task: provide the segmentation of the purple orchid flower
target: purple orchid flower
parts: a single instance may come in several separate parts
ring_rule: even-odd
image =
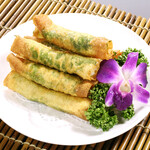
[[[105,103],[108,106],[112,106],[110,105],[114,104],[118,110],[124,110],[132,104],[133,98],[144,103],[148,103],[148,100],[150,96],[150,93],[146,90],[144,89],[146,86],[148,82],[147,81],[146,72],[147,68],[147,64],[146,63],[142,63],[137,66],[138,54],[138,52],[131,52],[133,53],[129,53],[126,61],[122,67],[119,66],[117,62],[113,59],[108,60],[104,60],[101,64],[101,66],[97,76],[98,81],[104,83],[110,83],[112,84],[106,96]]]

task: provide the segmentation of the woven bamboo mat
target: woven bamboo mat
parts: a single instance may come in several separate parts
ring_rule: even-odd
[[[18,25],[23,23],[33,18],[34,15],[43,13],[45,14],[68,13],[85,13],[107,18],[122,24],[138,34],[146,43],[150,45],[150,19],[148,20],[139,16],[132,15],[131,13],[127,13],[116,8],[110,5],[106,6],[99,3],[96,3],[90,0],[0,0],[0,37],[4,36],[7,33]],[[6,124],[0,119],[0,149],[10,150],[10,149],[14,150],[19,149],[25,150],[26,149],[33,150],[31,149],[44,150],[50,149],[53,150],[57,149],[58,150],[98,150],[102,149],[107,150],[111,149],[115,150],[120,149],[118,150],[125,149],[138,149],[150,150],[150,112],[143,121],[142,121],[136,126],[126,133],[115,138],[104,142],[81,146],[66,146],[56,145],[40,142],[23,135],[14,130]]]

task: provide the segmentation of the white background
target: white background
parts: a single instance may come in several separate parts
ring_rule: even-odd
[[[105,4],[107,6],[110,4],[114,7],[123,11],[126,11],[127,13],[131,12],[130,13],[137,16],[145,17],[147,20],[150,19],[150,0],[92,0],[94,1],[101,4]]]

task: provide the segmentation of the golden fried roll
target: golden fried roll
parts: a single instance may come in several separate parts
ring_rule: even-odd
[[[89,107],[91,103],[91,100],[87,98],[81,98],[68,95],[67,95],[63,93],[54,91],[46,88],[36,83],[25,78],[16,72],[14,71],[10,72],[4,81],[4,85],[8,87],[10,89],[22,95],[28,99],[34,101],[42,103],[48,106],[64,112],[74,115],[85,120],[86,120],[85,112]]]
[[[113,46],[112,41],[107,39],[103,37],[96,37],[92,35],[86,33],[82,33],[69,30],[62,27],[54,24],[52,21],[47,15],[41,14],[42,15],[37,15],[33,18],[33,22],[38,29],[37,29],[33,32],[34,36],[37,36],[42,38],[41,35],[48,41],[58,46],[69,50],[82,55],[87,56],[103,59],[108,59],[112,58],[113,52],[112,50]],[[40,33],[38,33],[38,31],[39,30]]]
[[[43,38],[38,38],[34,36],[24,36],[24,38],[33,40],[40,43],[45,45],[46,46],[50,47],[54,50],[60,51],[64,51],[68,53],[72,53],[73,52],[67,51],[67,50],[57,46],[57,45],[52,44],[47,41]]]
[[[37,64],[28,60],[23,59],[15,56],[16,55],[10,54],[9,54],[7,58],[7,59],[10,64],[11,68],[21,75],[28,79],[33,81],[46,87],[47,88],[52,89],[56,91],[63,92],[67,94],[69,94],[73,96],[83,97],[87,97],[90,89],[94,84],[94,82],[84,80],[77,76],[68,74],[63,72],[58,71],[54,69],[52,69],[43,65]]]
[[[36,62],[43,64],[52,68],[54,68],[60,71],[66,72],[72,74],[76,74],[82,78],[88,80],[96,80],[96,76],[99,69],[101,60],[99,59],[94,58],[90,58],[74,54],[71,54],[63,51],[59,51],[53,50],[53,49],[35,41],[30,39],[21,38],[20,36],[16,36],[16,37],[11,47],[11,51],[23,57],[33,61]]]

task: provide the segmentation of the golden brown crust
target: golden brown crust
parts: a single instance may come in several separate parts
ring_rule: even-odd
[[[107,60],[112,58],[113,52],[112,47],[113,49],[112,41],[108,41],[108,39],[99,37],[94,38],[91,42],[91,46],[92,44],[93,49],[95,52],[94,57],[97,58],[101,58],[102,60],[105,59]],[[99,51],[100,50],[102,51]]]
[[[11,47],[11,51],[19,55],[20,56],[27,56],[30,55],[28,56],[32,55],[28,52],[30,51],[26,51],[27,46],[23,39],[24,38],[19,37],[21,36],[16,36],[16,37]]]
[[[22,70],[24,70],[26,66],[21,62],[24,62],[24,59],[20,58],[18,58],[15,56],[13,55],[15,54],[10,54],[7,56],[7,60],[10,64],[10,67],[17,72],[22,72]],[[26,61],[27,61],[27,60],[26,59]]]
[[[82,97],[87,97],[92,86],[94,86],[96,82],[89,81],[83,80],[82,80],[76,76],[70,75],[68,75],[62,72],[59,73],[59,83],[67,82],[62,85],[66,87],[64,88],[62,88],[58,87],[57,82],[55,82],[56,84],[51,89],[75,96]],[[7,59],[10,64],[11,68],[23,76],[30,80],[34,80],[31,78],[30,77],[31,72],[32,74],[32,70],[30,70],[29,66],[31,63],[34,64],[34,63],[29,61],[16,56],[12,54],[9,54],[7,58]],[[53,71],[58,72],[53,69],[48,68],[50,69],[46,70],[45,69],[45,74],[49,72],[48,76],[49,76],[47,79],[41,74],[43,79],[48,83],[53,83],[53,76],[50,76],[50,73],[51,72]],[[67,77],[72,78],[72,82],[71,80],[68,84],[68,80]],[[48,88],[50,87],[46,86],[50,84],[41,84],[44,86]],[[69,90],[64,90],[68,87]],[[39,70],[39,76],[41,72]],[[57,89],[53,88],[56,87],[57,87]],[[42,66],[43,68],[44,70],[44,66]],[[39,81],[38,84],[40,84]],[[40,69],[40,64],[39,67]],[[71,90],[70,88],[71,85]],[[77,85],[76,83],[77,81]],[[72,91],[74,92],[71,92]]]
[[[43,103],[48,106],[68,113],[76,116],[82,119],[86,120],[85,112],[89,107],[91,104],[91,100],[87,98],[82,98],[70,96],[63,93],[50,90],[35,83],[23,77],[14,71],[12,71],[12,72],[8,74],[4,81],[4,85],[11,89],[12,90],[22,95],[28,99],[34,101],[41,103]]]
[[[49,28],[52,23],[52,20],[49,19],[47,15],[41,14],[39,15],[37,15],[33,17],[33,23],[36,24],[34,25],[38,27],[38,30],[42,31],[43,29],[48,28]],[[41,18],[43,19],[38,19]],[[44,24],[43,25],[43,23],[44,23]]]
[[[92,35],[86,33],[82,33],[69,30],[57,25],[55,25],[47,15],[37,15],[34,19],[33,17],[33,21],[36,26],[37,27],[33,33],[36,37],[44,38],[51,43],[52,43],[62,48],[64,48],[75,53],[81,54],[81,55],[93,57],[102,59],[111,59],[113,54],[113,49],[112,51],[113,46],[112,41],[107,39],[103,37],[96,37]]]
[[[25,39],[30,39],[38,42],[41,43],[45,42],[46,40],[42,38],[38,38],[35,36],[24,36]]]
[[[33,36],[37,37],[38,38],[43,39],[43,37],[41,33],[40,32],[36,26],[35,29],[33,32]]]
[[[92,87],[97,83],[96,81],[94,82],[90,81],[92,82],[88,81],[83,81],[82,83],[78,85],[76,89],[77,89],[76,92],[77,96],[80,97],[88,97],[89,92]]]

